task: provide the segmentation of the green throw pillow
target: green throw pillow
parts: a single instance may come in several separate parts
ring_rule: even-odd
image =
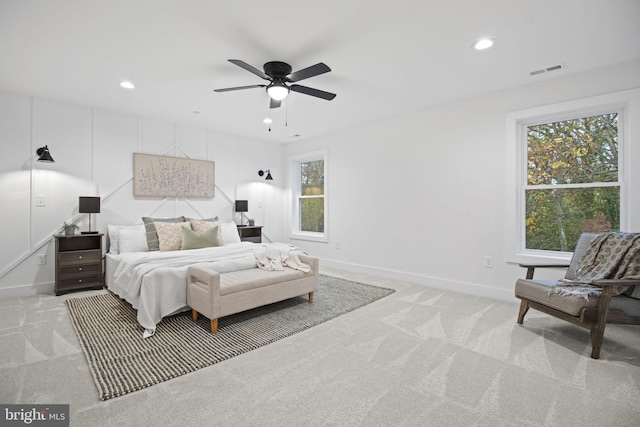
[[[218,228],[217,226],[201,233],[197,233],[188,228],[184,227],[182,229],[182,250],[190,249],[194,249],[219,246],[218,235]]]

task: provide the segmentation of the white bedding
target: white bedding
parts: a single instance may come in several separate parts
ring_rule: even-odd
[[[191,265],[205,265],[213,268],[220,273],[255,268],[257,264],[254,253],[255,243],[241,242],[223,246],[180,251],[158,252],[160,251],[123,253],[116,255],[107,253],[106,280],[108,289],[127,301],[136,309],[138,322],[145,328],[145,337],[153,334],[157,325],[164,317],[187,309],[186,301],[187,267]]]

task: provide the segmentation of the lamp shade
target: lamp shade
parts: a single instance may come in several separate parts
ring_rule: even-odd
[[[248,201],[246,200],[237,200],[235,203],[235,211],[238,212],[247,212],[248,210]]]
[[[100,203],[100,197],[89,197],[79,196],[79,213],[100,213],[101,204]]]
[[[51,155],[49,150],[47,146],[45,145],[46,146],[37,149],[36,154],[39,156],[37,160],[41,162],[55,163],[53,162],[55,162]]]
[[[258,173],[258,175],[262,177],[263,176],[266,174],[265,180],[273,180],[273,178],[271,175],[270,170],[259,170]]]

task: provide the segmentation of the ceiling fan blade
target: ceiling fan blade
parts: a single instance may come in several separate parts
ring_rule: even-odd
[[[314,65],[292,73],[287,76],[287,82],[295,82],[329,72],[332,70],[324,63],[319,63]]]
[[[263,87],[266,87],[266,85],[251,85],[247,86],[233,87],[229,88],[215,89],[214,92],[219,92],[219,93],[231,91],[247,89]]]
[[[275,100],[272,98],[270,98],[270,107],[271,109],[275,108],[279,108],[281,105],[281,101],[277,100]]]
[[[260,70],[252,66],[241,60],[233,59],[229,59],[228,61],[254,74],[266,80],[271,80],[271,79],[267,74]]]
[[[320,98],[327,100],[331,100],[335,98],[336,94],[331,93],[316,89],[305,86],[295,84],[290,86],[290,90],[308,95]]]

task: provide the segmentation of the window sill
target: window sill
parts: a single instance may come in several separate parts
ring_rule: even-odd
[[[507,257],[507,263],[514,264],[560,264],[564,263],[569,264],[574,253],[566,252],[551,253],[543,251],[528,251],[523,253],[513,254]]]
[[[306,233],[292,233],[289,237],[293,240],[299,240],[319,242],[328,243],[328,239],[326,234],[320,233]]]

